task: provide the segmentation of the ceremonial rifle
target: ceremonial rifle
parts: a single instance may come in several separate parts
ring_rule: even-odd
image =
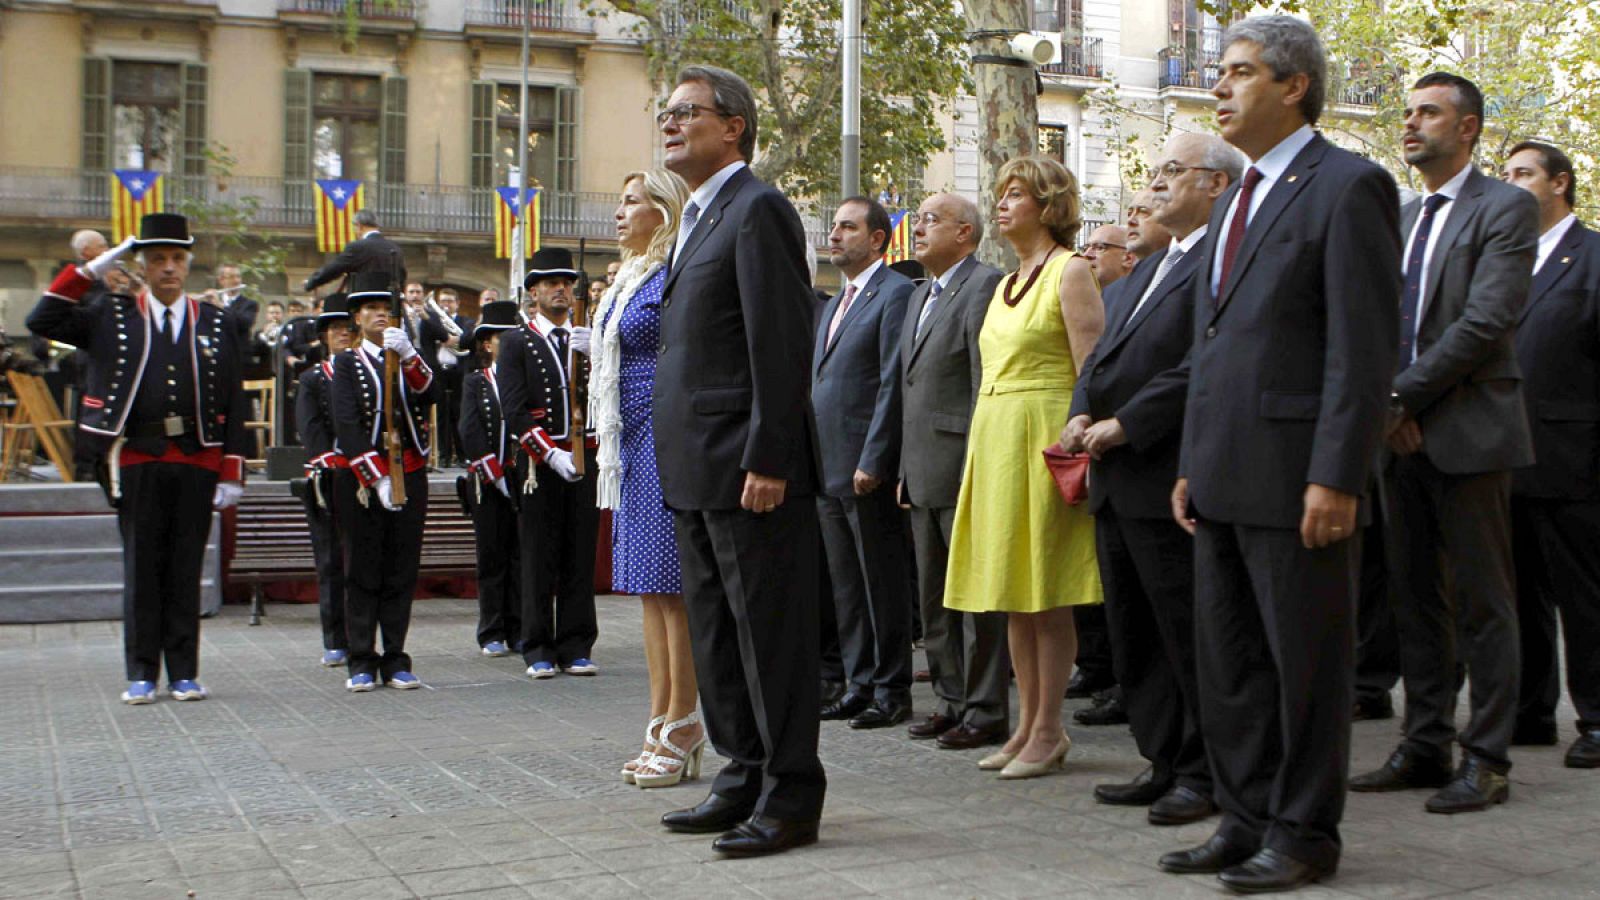
[[[586,410],[580,402],[580,373],[583,369],[579,353],[573,348],[569,337],[568,346],[569,357],[567,363],[569,370],[568,385],[572,427],[573,463],[576,474],[581,478],[585,473],[585,459],[586,441],[585,432]],[[584,327],[587,319],[587,291],[580,296],[575,290],[572,318],[574,327]]]
[[[399,402],[401,377],[399,354],[393,350],[385,350],[385,386],[383,392],[383,412],[385,427],[385,437],[391,482],[391,499],[398,506],[403,506],[406,502],[403,446],[397,421],[397,406],[400,417],[406,415],[403,404]],[[401,295],[391,290],[391,302],[390,317],[394,327],[404,328],[405,316]]]

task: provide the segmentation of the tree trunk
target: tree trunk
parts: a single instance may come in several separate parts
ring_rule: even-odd
[[[1038,75],[1033,67],[974,62],[974,78],[979,115],[980,207],[989,211],[993,206],[996,174],[1004,163],[1014,157],[1034,153],[1037,145],[1038,105]],[[1012,34],[1029,29],[1031,16],[1027,0],[968,0],[963,4],[968,25],[973,32],[1002,31]],[[1003,269],[1014,269],[1018,261],[1010,245],[992,227],[986,230],[979,257]],[[1007,38],[985,37],[972,41],[973,54],[1007,56]]]

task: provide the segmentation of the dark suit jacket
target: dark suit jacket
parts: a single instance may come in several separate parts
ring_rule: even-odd
[[[679,510],[738,509],[747,471],[788,480],[787,497],[811,494],[816,482],[808,388],[815,308],[804,253],[804,232],[798,215],[784,196],[744,168],[733,174],[706,208],[667,276],[662,303],[661,332],[653,411],[658,468],[666,505]]]
[[[934,509],[954,508],[957,503],[969,428],[981,376],[978,337],[996,287],[1004,273],[971,257],[961,262],[917,339],[916,325],[932,283],[932,278],[917,287],[907,302],[901,336],[902,408],[902,447],[899,477],[905,482],[906,500],[916,506]]]
[[[398,291],[403,289],[407,275],[403,254],[399,246],[380,233],[374,232],[368,235],[349,242],[339,254],[320,268],[305,282],[304,290],[309,291],[353,272],[384,271],[391,273],[393,289]]]
[[[1442,472],[1457,474],[1505,470],[1531,464],[1534,460],[1514,342],[1514,330],[1526,304],[1537,243],[1537,204],[1530,193],[1482,175],[1474,167],[1443,223],[1428,268],[1425,303],[1416,340],[1417,359],[1395,377],[1393,390],[1406,410],[1415,417],[1423,433],[1423,453]],[[1408,237],[1422,207],[1420,197],[1401,210],[1401,236]]]
[[[1308,482],[1359,495],[1366,491],[1387,415],[1387,400],[1398,354],[1398,314],[1401,280],[1397,189],[1386,171],[1317,137],[1301,151],[1269,191],[1249,226],[1220,299],[1211,297],[1210,276],[1222,223],[1238,185],[1216,202],[1193,286],[1194,332],[1179,473],[1189,479],[1189,498],[1197,514],[1216,522],[1298,529]]]
[[[1118,515],[1135,518],[1170,518],[1170,495],[1177,472],[1180,439],[1188,388],[1187,373],[1183,367],[1193,341],[1194,279],[1202,267],[1204,240],[1196,244],[1170,271],[1131,321],[1130,314],[1152,282],[1167,249],[1143,259],[1132,273],[1111,287],[1127,286],[1110,297],[1106,314],[1106,329],[1080,370],[1070,415],[1089,414],[1096,422],[1115,417],[1122,426],[1128,441],[1090,464],[1090,512],[1098,512],[1108,501]]]
[[[224,310],[225,316],[235,330],[236,343],[241,349],[251,347],[250,339],[258,315],[259,305],[257,301],[241,294],[229,305]]]
[[[1574,222],[1537,274],[1516,335],[1516,352],[1524,374],[1522,387],[1530,415],[1536,465],[1515,472],[1513,492],[1520,496],[1577,500],[1600,500],[1600,234]]]
[[[812,398],[823,492],[833,497],[854,497],[853,477],[857,468],[891,483],[898,472],[901,435],[900,341],[907,299],[915,287],[914,282],[884,265],[876,270],[845,313],[831,345],[827,341],[827,332],[843,298],[843,292],[833,297],[821,312],[812,355]]]

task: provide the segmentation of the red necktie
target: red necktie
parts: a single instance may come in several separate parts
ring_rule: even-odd
[[[827,337],[826,345],[831,346],[841,323],[852,303],[856,293],[856,286],[852,284],[847,286],[843,299],[830,325]]]
[[[1263,175],[1253,166],[1245,172],[1234,213],[1225,242],[1217,300],[1225,293],[1236,257],[1245,236],[1254,190]]]

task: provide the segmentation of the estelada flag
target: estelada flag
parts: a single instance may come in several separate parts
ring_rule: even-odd
[[[113,170],[110,180],[112,203],[112,221],[113,243],[119,243],[129,236],[138,237],[140,219],[145,215],[164,212],[162,175],[154,170]]]
[[[519,209],[516,187],[501,187],[496,189],[495,212],[495,238],[496,258],[510,259],[514,245],[514,230]],[[530,201],[525,224],[524,259],[541,248],[541,188],[527,188],[523,197]]]
[[[914,258],[913,249],[912,224],[913,216],[909,211],[899,211],[890,214],[891,226],[888,245],[885,255],[886,264],[890,264]]]
[[[356,237],[353,217],[363,207],[363,186],[359,180],[319,179],[315,181],[315,218],[318,252],[340,252],[347,243]]]

